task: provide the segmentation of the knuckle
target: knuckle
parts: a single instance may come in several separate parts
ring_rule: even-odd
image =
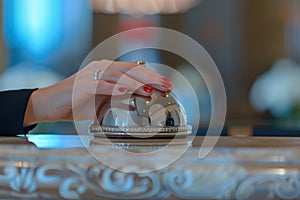
[[[97,84],[98,88],[102,88],[106,83],[107,82],[103,80],[99,80]]]
[[[128,65],[129,70],[132,69],[138,68],[140,66],[136,63],[132,62],[131,61]]]
[[[101,60],[100,61],[100,62],[107,63],[113,62],[112,61],[107,59],[103,59]]]
[[[111,93],[114,89],[114,84],[112,84],[107,82],[106,81],[104,85],[103,83],[103,91],[105,91],[107,93]]]
[[[112,78],[112,79],[116,80],[120,79],[123,75],[123,73],[119,71],[110,71],[110,75]]]
[[[101,65],[101,68],[105,69],[109,67],[109,66],[114,62],[106,59],[104,59],[99,61],[98,60],[100,67]]]
[[[99,61],[93,60],[95,61],[92,61],[88,64],[92,67],[100,66],[99,65]]]
[[[110,90],[110,84],[109,84],[105,81],[104,80],[100,80],[98,83],[97,88],[97,90],[101,92],[106,92],[104,91]]]
[[[128,72],[136,68],[137,67],[139,66],[135,63],[133,62],[127,62],[123,64],[122,67],[126,72]]]

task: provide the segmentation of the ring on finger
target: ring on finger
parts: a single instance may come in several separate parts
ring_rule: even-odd
[[[99,75],[100,70],[98,69],[96,69],[93,75],[93,79],[96,81],[100,80],[99,79],[98,75]]]
[[[140,65],[146,65],[146,61],[142,60],[138,60],[134,62],[137,64]]]

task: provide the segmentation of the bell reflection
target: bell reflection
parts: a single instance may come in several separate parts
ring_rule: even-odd
[[[187,119],[185,111],[181,104],[177,100],[172,94],[164,94],[156,90],[150,97],[146,97],[137,95],[118,97],[112,97],[109,108],[106,106],[102,107],[98,112],[103,114],[98,117],[101,126],[108,127],[130,127],[134,128],[139,127],[181,127],[187,125]]]
[[[111,145],[128,149],[134,149],[138,147],[148,147],[142,151],[147,151],[154,148],[156,150],[165,146],[179,146],[183,145],[185,148],[190,145],[188,138],[192,131],[191,126],[187,124],[187,119],[185,110],[181,104],[172,93],[162,93],[159,91],[154,91],[150,97],[146,97],[138,95],[127,95],[120,97],[112,97],[109,103],[105,106],[102,105],[98,110],[98,122],[93,123],[89,128],[90,133],[94,135],[95,139],[91,141],[92,146],[107,145],[111,146]]]

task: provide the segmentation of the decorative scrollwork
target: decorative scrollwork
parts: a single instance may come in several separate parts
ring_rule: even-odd
[[[163,182],[167,189],[173,194],[179,197],[189,199],[193,198],[214,199],[231,199],[233,189],[234,189],[239,181],[246,176],[246,170],[240,166],[234,165],[225,166],[227,165],[210,165],[204,164],[195,168],[187,168],[183,166],[178,166],[168,170],[163,177]]]
[[[93,165],[89,170],[87,175],[89,179],[92,183],[97,185],[98,190],[93,191],[99,195],[104,196],[111,198],[129,199],[133,199],[137,197],[140,199],[145,199],[161,197],[165,195],[160,180],[159,173],[155,172],[139,173],[133,173],[120,171],[100,165]]]
[[[235,199],[239,200],[254,199],[300,199],[300,178],[299,167],[287,162],[280,165],[273,165],[277,162],[260,162],[258,166],[256,162],[243,162],[232,155],[230,151],[213,152],[207,160],[195,160],[193,152],[189,152],[170,166],[154,171],[144,169],[152,158],[140,157],[133,157],[125,163],[113,158],[111,162],[120,162],[119,169],[114,169],[99,162],[84,153],[77,155],[78,152],[69,152],[72,156],[65,155],[55,157],[53,153],[37,153],[29,151],[25,153],[18,152],[23,157],[3,157],[0,163],[0,198],[44,199],[160,199],[164,198],[177,199]],[[112,159],[115,154],[106,150],[105,155]],[[158,159],[167,158],[166,154]],[[240,155],[246,155],[244,151]],[[45,155],[50,156],[45,159]],[[146,171],[143,173],[137,172]]]
[[[35,166],[23,166],[19,167],[15,166],[7,166],[3,168],[3,172],[0,176],[0,181],[7,185],[7,189],[3,190],[0,189],[0,197],[13,197],[18,198],[22,197],[32,199],[36,198],[51,199],[82,199],[88,194],[92,195],[92,198],[96,199],[100,197],[124,199],[135,199],[133,198],[146,199],[160,198],[167,195],[167,191],[163,187],[160,180],[160,173],[156,172],[138,173],[128,173],[113,169],[98,163],[90,164],[82,166],[73,163],[45,164],[46,163]]]
[[[0,174],[0,180],[1,184],[0,195],[1,198],[17,198],[42,199],[40,198],[47,199],[53,199],[54,197],[53,195],[45,193],[42,192],[38,193],[38,185],[37,180],[35,174],[35,168],[34,166],[30,166],[25,162],[18,162],[15,166],[13,165],[8,165],[3,167],[1,171],[4,172]]]
[[[236,199],[241,200],[256,198],[259,193],[259,198],[264,199],[300,199],[300,179],[299,174],[297,170],[294,171],[287,174],[265,174],[255,175],[247,178],[240,183],[237,188],[235,194]]]

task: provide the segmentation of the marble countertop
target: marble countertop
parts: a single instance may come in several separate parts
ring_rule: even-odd
[[[86,141],[90,142],[96,139],[87,135],[82,138],[77,135],[34,134],[27,137],[10,138],[6,137],[0,138],[0,198],[45,199],[160,199],[293,199],[300,199],[300,138],[276,137],[221,137],[215,146],[205,158],[199,158],[199,152],[205,137],[195,137],[191,145],[177,144],[164,148],[160,145],[151,144],[146,146],[136,145],[115,147],[110,145],[85,145]]]

